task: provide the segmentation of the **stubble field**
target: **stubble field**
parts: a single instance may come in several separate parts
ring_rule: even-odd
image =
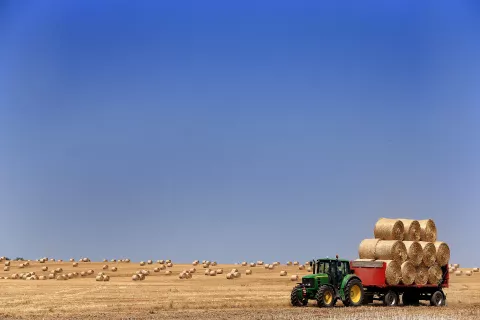
[[[152,271],[158,264],[140,266],[138,262],[124,263],[80,262],[78,267],[73,267],[71,262],[49,262],[41,264],[37,262],[30,262],[30,266],[20,269],[20,262],[12,261],[9,272],[0,271],[0,278],[16,273],[34,272],[38,275],[48,275],[52,269],[62,267],[63,273],[87,271],[92,268],[96,273],[83,278],[79,277],[67,280],[22,280],[0,279],[0,318],[45,319],[243,319],[422,319],[480,319],[480,273],[474,273],[472,277],[451,275],[451,287],[446,290],[448,305],[442,308],[436,308],[428,306],[387,308],[380,305],[345,309],[339,301],[334,309],[319,309],[312,300],[306,308],[295,308],[290,306],[289,297],[295,282],[290,281],[290,275],[295,274],[301,276],[307,274],[306,270],[298,270],[298,266],[278,266],[273,270],[266,270],[263,266],[245,267],[234,265],[219,265],[211,268],[215,269],[224,268],[224,274],[213,276],[206,276],[200,263],[191,279],[179,279],[178,275],[183,270],[192,268],[192,264],[179,264],[167,269],[172,271],[173,275],[165,275],[164,269],[157,273]],[[137,270],[149,270],[150,274],[142,281],[132,281],[131,277]],[[233,268],[239,269],[241,278],[227,280],[225,274]],[[110,282],[96,282],[95,277],[98,272],[104,272],[110,276]],[[286,277],[279,276],[282,270],[289,272]],[[252,276],[244,274],[247,269],[253,270]],[[104,264],[109,265],[109,270],[101,270]],[[109,271],[112,266],[119,268],[116,272]],[[49,271],[42,271],[42,266],[48,266]]]

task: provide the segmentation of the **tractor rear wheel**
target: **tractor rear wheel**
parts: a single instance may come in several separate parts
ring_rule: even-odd
[[[399,297],[397,293],[395,291],[391,290],[390,290],[384,295],[383,304],[386,306],[397,306],[399,301]]]
[[[347,284],[344,291],[345,296],[345,300],[343,302],[345,306],[358,306],[362,305],[364,297],[364,289],[362,284],[360,280],[356,279],[351,279]]]
[[[298,286],[294,287],[291,293],[291,302],[292,306],[300,307],[302,306],[306,306],[308,303],[308,299],[304,299],[303,296],[303,291],[301,286]]]
[[[433,306],[441,306],[445,305],[445,300],[444,295],[442,291],[438,290],[432,294],[430,301],[430,305]]]
[[[336,301],[334,289],[327,285],[322,285],[317,292],[315,298],[316,298],[318,307],[332,307],[335,305]]]

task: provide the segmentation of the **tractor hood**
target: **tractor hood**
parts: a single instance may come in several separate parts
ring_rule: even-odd
[[[320,274],[311,274],[303,276],[302,279],[311,279],[324,278],[328,278],[328,275],[323,273],[318,273]]]

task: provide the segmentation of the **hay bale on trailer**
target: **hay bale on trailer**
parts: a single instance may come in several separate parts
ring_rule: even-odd
[[[398,219],[380,218],[376,223],[374,229],[374,236],[376,239],[387,240],[400,240],[400,241],[404,239],[404,226],[402,221]]]

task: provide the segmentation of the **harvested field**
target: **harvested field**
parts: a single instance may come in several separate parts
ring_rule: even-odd
[[[238,269],[242,276],[227,281],[225,273],[214,277],[206,276],[202,273],[194,273],[190,279],[179,279],[178,275],[184,270],[190,269],[192,264],[173,264],[171,277],[162,272],[152,272],[159,264],[140,266],[138,262],[124,263],[110,263],[110,267],[118,267],[116,273],[101,269],[104,263],[96,262],[79,263],[78,267],[73,268],[71,262],[60,263],[47,261],[47,263],[31,262],[29,266],[19,269],[19,262],[12,262],[10,272],[0,271],[0,276],[4,277],[16,273],[34,272],[38,275],[48,275],[50,271],[43,272],[41,268],[47,264],[49,271],[61,267],[65,274],[93,269],[94,274],[62,281],[54,280],[39,280],[33,281],[0,279],[0,302],[2,306],[0,310],[0,318],[47,319],[183,319],[315,319],[319,318],[332,319],[420,319],[457,319],[480,319],[480,273],[474,273],[469,277],[451,277],[451,288],[446,290],[448,306],[441,308],[427,306],[386,308],[381,305],[355,308],[343,308],[340,301],[334,309],[319,309],[312,300],[307,308],[295,308],[290,306],[289,296],[295,282],[290,281],[290,276],[281,277],[277,269],[270,270],[260,267],[218,264],[216,268],[227,270]],[[288,275],[298,274],[300,277],[308,273],[297,266],[282,265],[281,269],[287,271]],[[147,270],[151,273],[142,281],[132,281],[132,275],[139,270]],[[101,271],[111,277],[109,282],[95,281],[95,277]],[[246,269],[252,269],[252,275],[245,276]]]

